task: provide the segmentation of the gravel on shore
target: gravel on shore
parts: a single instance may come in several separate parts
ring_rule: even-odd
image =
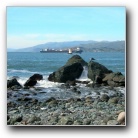
[[[83,91],[87,88],[78,88],[74,87],[69,89],[70,91],[69,95],[71,93],[72,93],[76,95],[68,98],[62,98],[51,95],[51,97],[45,99],[44,96],[42,101],[41,99],[34,97],[39,94],[38,93],[45,96],[47,94],[38,89],[20,90],[14,90],[8,89],[7,96],[7,125],[15,125],[20,126],[24,125],[43,126],[43,125],[48,126],[54,125],[59,126],[63,125],[68,126],[68,125],[77,126],[82,126],[86,125],[91,126],[111,126],[118,125],[125,126],[125,120],[123,123],[119,123],[117,120],[119,113],[124,112],[125,112],[125,94],[119,92],[118,88],[112,88],[108,87],[107,90],[102,88],[96,89],[96,88],[92,90],[92,88],[90,88],[89,92],[83,95]],[[95,93],[94,97],[93,95],[93,90]]]

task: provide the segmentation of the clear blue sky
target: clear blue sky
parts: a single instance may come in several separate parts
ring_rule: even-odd
[[[42,44],[48,42],[74,41],[75,40],[95,40],[100,41],[105,40],[112,41],[121,40],[125,40],[126,26],[126,11],[125,7],[7,7],[7,48],[21,48],[33,46],[38,44]]]

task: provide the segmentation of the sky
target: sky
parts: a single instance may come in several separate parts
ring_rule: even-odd
[[[13,48],[15,49],[29,47],[50,42],[76,41],[80,40],[83,41],[91,40],[100,41],[108,41],[125,40],[126,36],[126,11],[125,7],[7,7],[7,48]]]

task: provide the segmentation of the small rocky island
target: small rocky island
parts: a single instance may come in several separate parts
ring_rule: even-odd
[[[125,92],[125,76],[120,72],[114,72],[108,69],[104,66],[94,60],[92,60],[88,63],[82,59],[79,55],[74,55],[68,60],[66,64],[61,67],[56,71],[50,74],[47,79],[51,82],[59,84],[57,89],[53,87],[53,92],[49,93],[45,92],[43,88],[36,87],[37,81],[43,80],[43,75],[39,74],[35,74],[29,78],[23,86],[19,83],[17,79],[13,77],[9,80],[7,80],[7,125],[15,125],[19,126],[24,125],[56,125],[58,126],[63,125],[68,126],[66,125],[78,126],[82,125],[97,126],[97,125],[104,126],[112,126],[118,125],[125,126],[125,99],[125,93],[121,93],[123,89]],[[84,69],[84,65],[88,70],[88,76],[89,80],[85,81],[80,81],[79,79]],[[50,94],[49,98],[45,97]],[[58,89],[58,93],[56,90]]]

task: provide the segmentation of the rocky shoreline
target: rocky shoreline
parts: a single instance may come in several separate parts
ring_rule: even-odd
[[[118,122],[117,120],[119,113],[124,112],[125,110],[125,94],[121,93],[120,88],[116,88],[101,86],[100,91],[99,88],[89,88],[89,92],[84,95],[83,96],[83,91],[85,90],[82,86],[77,92],[76,87],[69,88],[70,90],[68,91],[64,88],[60,88],[62,89],[66,92],[66,96],[68,92],[70,96],[72,92],[72,97],[75,97],[66,99],[59,97],[61,95],[58,95],[54,97],[50,97],[42,100],[38,98],[36,98],[33,96],[43,92],[39,90],[41,89],[32,89],[32,88],[26,91],[22,92],[24,90],[19,90],[15,91],[11,90],[8,90],[7,97],[8,95],[7,108],[7,124],[10,125],[102,125],[106,125],[110,126],[115,125],[125,125],[125,122]],[[94,90],[95,92],[95,96],[92,96],[93,92]],[[123,86],[122,89],[124,89]]]
[[[21,86],[15,78],[8,80],[7,85],[7,125],[15,125],[20,126],[24,125],[31,126],[31,125],[36,126],[49,126],[53,125],[60,126],[69,126],[67,125],[76,126],[122,126],[126,126],[125,117],[125,104],[126,106],[125,85],[124,87],[125,80],[124,76],[120,73],[115,73],[98,64],[94,63],[94,66],[92,66],[93,62],[88,64],[84,61],[77,57],[77,61],[73,59],[73,64],[71,60],[65,66],[60,68],[57,72],[52,73],[49,77],[49,81],[59,81],[60,85],[56,88],[52,88],[49,94],[46,89],[33,86],[40,80],[44,78],[40,75],[36,74],[28,79],[24,86]],[[94,69],[94,73],[89,67],[89,74],[90,78],[94,79],[93,83],[87,82],[81,82],[74,79],[77,79],[70,75],[65,75],[71,73],[70,70],[74,70],[74,76],[79,77],[82,72],[81,62],[82,63],[89,66]],[[80,67],[76,69],[72,69],[71,64],[76,67]],[[109,74],[105,75],[104,72]],[[101,69],[99,72],[99,67]],[[76,70],[77,76],[75,73]],[[78,70],[80,71],[78,74]]]

